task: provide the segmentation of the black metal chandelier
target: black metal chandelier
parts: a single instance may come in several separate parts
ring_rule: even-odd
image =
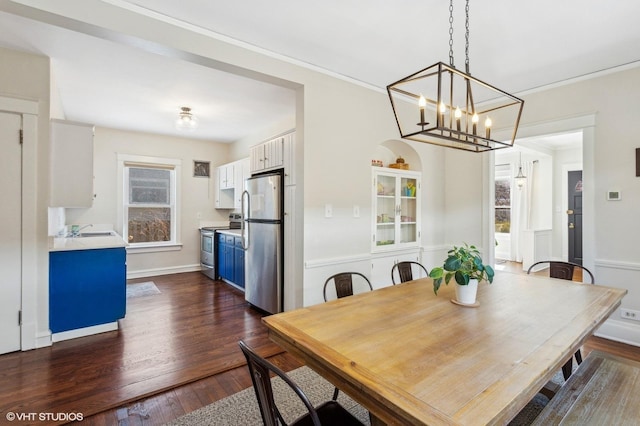
[[[439,62],[387,86],[388,93],[401,137],[410,140],[475,152],[482,152],[509,147],[513,145],[524,105],[524,101],[487,83],[472,77],[469,70],[469,0],[466,1],[466,48],[465,73],[458,70],[454,67],[453,50],[453,0],[450,0],[450,16],[449,65]],[[498,129],[501,133],[506,131],[511,135],[509,140],[496,140],[491,137]]]

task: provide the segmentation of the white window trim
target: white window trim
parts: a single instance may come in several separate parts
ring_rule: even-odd
[[[139,243],[132,247],[127,247],[127,252],[149,252],[178,250],[182,249],[180,224],[181,220],[180,202],[181,174],[182,160],[169,158],[145,156],[126,154],[117,154],[117,186],[118,190],[117,203],[117,229],[121,230],[123,237],[126,241],[128,234],[128,230],[124,221],[124,211],[125,199],[128,195],[125,190],[125,186],[124,175],[125,165],[133,163],[142,166],[146,165],[157,166],[171,166],[174,170],[175,204],[173,222],[175,237],[172,241],[165,242]]]

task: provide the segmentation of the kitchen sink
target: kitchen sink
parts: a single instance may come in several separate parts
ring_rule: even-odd
[[[80,238],[97,237],[101,237],[114,236],[115,235],[113,231],[105,231],[103,232],[94,232],[80,233],[74,236],[71,234],[68,235],[69,238]]]

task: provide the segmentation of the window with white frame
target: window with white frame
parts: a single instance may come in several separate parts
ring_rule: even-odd
[[[122,227],[123,233],[131,248],[144,247],[171,246],[179,244],[178,225],[178,204],[177,181],[179,176],[180,160],[132,156],[119,156],[119,166],[122,172],[123,185],[122,202]]]
[[[497,165],[495,172],[495,233],[510,233],[511,217],[511,173],[509,165]]]

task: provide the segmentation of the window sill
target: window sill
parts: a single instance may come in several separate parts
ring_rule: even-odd
[[[175,244],[152,245],[138,246],[131,246],[127,247],[127,253],[147,253],[156,252],[177,251],[182,250],[182,243],[177,243]]]

